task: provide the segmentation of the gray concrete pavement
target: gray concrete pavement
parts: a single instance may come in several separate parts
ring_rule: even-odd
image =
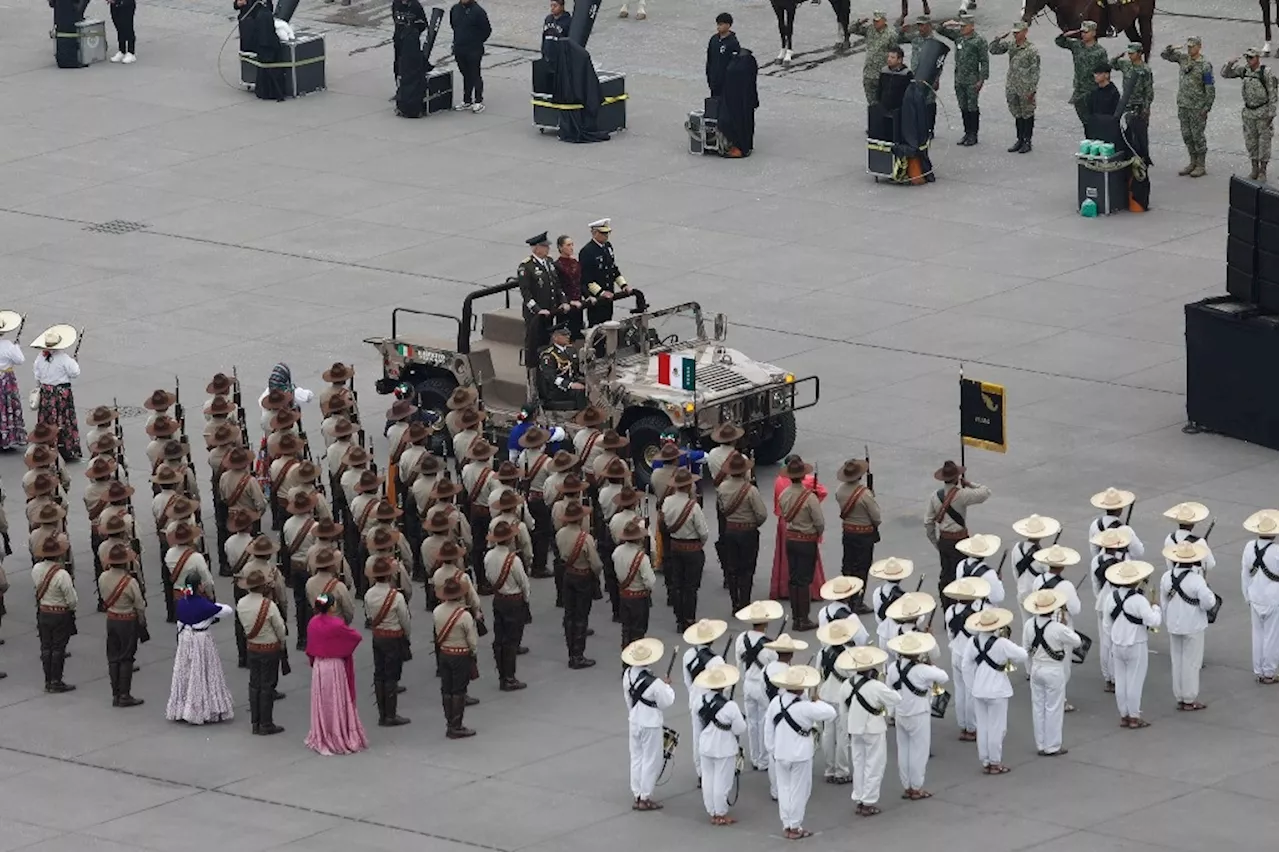
[[[886,518],[880,555],[901,554],[936,572],[919,520],[936,465],[955,454],[957,371],[1008,386],[1010,449],[1006,456],[970,451],[971,474],[996,490],[972,527],[1008,536],[1008,523],[1033,510],[1065,521],[1064,543],[1083,548],[1089,494],[1113,483],[1140,492],[1134,525],[1150,544],[1165,534],[1159,511],[1184,498],[1207,501],[1217,516],[1215,586],[1227,601],[1208,641],[1202,714],[1174,713],[1164,634],[1155,636],[1144,704],[1152,729],[1122,732],[1092,660],[1072,678],[1065,759],[1036,759],[1025,683],[1016,678],[1004,778],[981,777],[973,747],[956,741],[953,721],[936,722],[929,803],[902,803],[891,755],[881,818],[855,820],[844,789],[817,784],[808,814],[814,850],[904,842],[952,850],[1132,851],[1274,848],[1277,831],[1277,693],[1253,684],[1237,564],[1246,514],[1276,502],[1276,453],[1219,437],[1183,435],[1185,388],[1181,305],[1223,289],[1227,175],[1247,166],[1239,133],[1240,89],[1222,81],[1209,130],[1211,177],[1181,180],[1172,66],[1156,61],[1154,210],[1089,221],[1075,215],[1075,115],[1065,103],[1070,67],[1045,20],[1032,28],[1045,60],[1035,153],[1004,155],[1011,128],[996,81],[985,94],[982,145],[960,150],[940,123],[937,185],[917,190],[878,186],[863,174],[860,54],[786,72],[770,64],[762,75],[757,154],[743,162],[696,159],[684,152],[683,116],[702,99],[702,50],[717,4],[652,0],[645,23],[602,14],[591,43],[599,65],[628,72],[630,130],[604,146],[564,146],[530,128],[527,62],[543,11],[534,0],[494,0],[486,113],[404,121],[391,115],[389,30],[382,4],[302,4],[298,22],[329,31],[328,92],[283,104],[258,102],[238,88],[227,3],[144,0],[138,12],[139,63],[62,73],[53,68],[45,7],[0,0],[0,307],[30,312],[28,330],[63,321],[86,327],[78,405],[135,404],[177,374],[190,389],[236,365],[251,395],[281,358],[304,385],[336,358],[356,363],[365,410],[376,413],[376,356],[361,340],[386,331],[395,304],[455,312],[467,291],[509,275],[528,235],[546,229],[586,239],[585,223],[611,215],[622,269],[657,305],[691,297],[731,315],[730,341],[753,355],[822,377],[823,402],[802,415],[798,450],[828,472],[870,443]],[[485,650],[471,741],[446,742],[427,653],[408,667],[401,710],[414,724],[389,731],[374,727],[371,697],[360,695],[372,749],[354,757],[323,759],[306,750],[307,674],[298,654],[276,714],[287,734],[252,739],[243,705],[232,723],[193,730],[164,722],[173,644],[162,625],[140,655],[136,711],[110,708],[99,615],[84,612],[67,674],[80,690],[56,697],[42,693],[26,559],[5,560],[12,587],[0,638],[0,851],[69,852],[188,848],[429,850],[772,849],[780,845],[778,819],[762,776],[745,776],[736,827],[710,831],[682,744],[658,815],[628,809],[625,724],[613,663],[617,628],[594,613],[596,669],[569,673],[549,588],[538,583],[522,693],[499,694]],[[1198,32],[1215,64],[1262,40],[1260,25],[1220,19],[1257,16],[1251,2],[1166,0],[1157,21],[1157,46]],[[830,8],[804,5],[796,25],[796,50],[823,59],[835,35]],[[732,3],[743,43],[770,59],[775,36],[767,3]],[[11,521],[21,523],[20,459],[0,456]],[[1018,4],[981,0],[980,30],[1003,31]],[[89,540],[74,470],[72,533],[83,564]],[[228,625],[218,635],[234,693],[244,700]],[[702,612],[723,618],[729,606],[711,570]],[[145,439],[141,417],[125,421],[130,453],[140,458]],[[123,236],[85,230],[114,219],[146,226]],[[653,631],[671,641],[672,621],[659,605]],[[829,570],[839,562],[838,540],[823,545]],[[357,652],[361,684],[368,684],[369,650]],[[671,711],[668,723],[687,730],[687,714]]]

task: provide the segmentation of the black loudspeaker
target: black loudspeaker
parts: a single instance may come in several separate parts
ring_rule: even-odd
[[[942,75],[946,58],[950,51],[950,47],[938,39],[926,39],[918,49],[919,53],[916,68],[914,75],[915,79],[933,87]]]
[[[1246,243],[1251,246],[1256,245],[1258,233],[1258,220],[1255,215],[1233,207],[1228,210],[1228,236]]]
[[[602,0],[575,0],[571,21],[569,39],[585,49],[588,41],[602,2]]]
[[[1277,389],[1280,379],[1275,355],[1280,338],[1276,318],[1259,316],[1257,309],[1225,297],[1219,297],[1185,305],[1187,368],[1187,419],[1201,428],[1275,449],[1280,425],[1277,415]]]
[[[1255,274],[1256,266],[1256,247],[1234,236],[1228,236],[1227,243],[1227,261],[1229,266],[1237,269],[1251,276]]]
[[[1229,194],[1229,209],[1241,211],[1251,217],[1257,217],[1259,213],[1259,193],[1263,186],[1260,182],[1236,175],[1230,179]]]
[[[1255,277],[1250,273],[1227,264],[1226,291],[1231,297],[1244,303],[1252,304],[1257,300],[1258,296]]]

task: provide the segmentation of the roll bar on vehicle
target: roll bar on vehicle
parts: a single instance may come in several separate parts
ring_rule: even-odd
[[[475,290],[464,298],[457,342],[457,352],[461,354],[470,354],[470,334],[474,327],[474,315],[473,304],[476,300],[500,294],[505,294],[505,308],[511,308],[510,292],[519,287],[519,283],[515,277],[509,277],[503,283]],[[632,313],[647,311],[648,305],[641,291],[633,288],[630,294],[619,294],[614,298],[615,302],[630,298],[636,299],[637,304]],[[395,324],[393,315],[393,338],[395,335]],[[456,318],[448,317],[457,322]]]

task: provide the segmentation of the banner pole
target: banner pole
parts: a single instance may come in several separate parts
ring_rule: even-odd
[[[960,445],[960,463],[962,467],[965,465],[965,446],[963,436],[964,429],[963,412],[963,398],[964,372],[963,363],[960,364],[958,387],[960,391],[960,402],[959,406],[961,418],[961,423],[960,436],[961,440]]]

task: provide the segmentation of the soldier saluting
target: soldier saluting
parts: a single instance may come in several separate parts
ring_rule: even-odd
[[[1205,175],[1207,147],[1205,132],[1208,115],[1213,106],[1216,96],[1213,67],[1210,61],[1201,54],[1201,38],[1192,35],[1186,41],[1186,52],[1180,51],[1170,44],[1160,53],[1161,59],[1179,64],[1179,81],[1176,102],[1182,138],[1188,150],[1189,162],[1177,173],[1181,176],[1201,177]]]
[[[566,313],[569,307],[565,298],[555,266],[549,259],[549,242],[547,232],[525,240],[533,252],[518,265],[516,276],[520,288],[526,331],[525,337],[526,365],[535,364],[540,349],[548,344],[554,315]]]
[[[1011,153],[1027,153],[1032,150],[1031,141],[1034,129],[1037,91],[1040,78],[1041,59],[1037,48],[1027,37],[1028,25],[1022,21],[1017,21],[1008,32],[996,37],[989,45],[990,55],[1008,54],[1009,64],[1006,80],[1006,100],[1017,129],[1017,138],[1012,146],[1006,150]],[[1006,40],[1011,32],[1013,37],[1011,42]]]
[[[628,294],[632,292],[617,266],[614,250],[610,241],[611,219],[605,218],[589,224],[592,239],[580,250],[578,259],[582,270],[582,285],[590,299],[587,309],[587,324],[592,327],[613,318],[613,300],[617,294]]]
[[[959,542],[970,537],[965,524],[968,506],[985,502],[991,495],[990,489],[985,486],[971,483],[964,478],[965,467],[948,460],[934,474],[934,478],[943,484],[931,495],[924,519],[926,535],[938,550],[940,563],[939,596],[946,606],[952,601],[941,592],[955,577],[956,568],[964,556],[956,549]]]

